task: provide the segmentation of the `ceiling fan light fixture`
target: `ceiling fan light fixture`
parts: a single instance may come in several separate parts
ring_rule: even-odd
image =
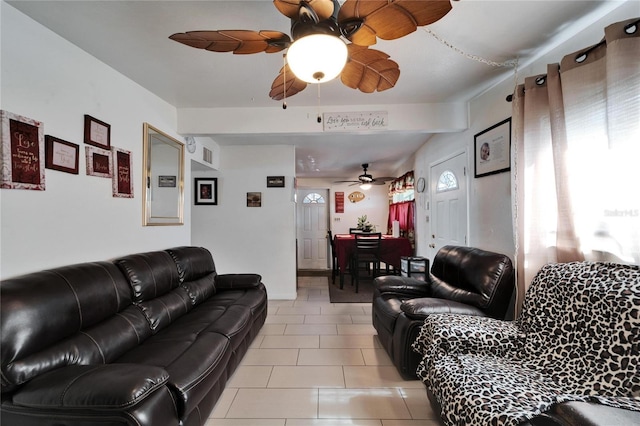
[[[360,189],[365,190],[369,190],[372,186],[372,184],[370,183],[364,183],[359,185]]]
[[[325,34],[311,34],[296,40],[289,48],[286,56],[288,65],[297,78],[308,83],[323,83],[332,80],[340,74],[346,63],[348,54],[346,44],[337,36]]]

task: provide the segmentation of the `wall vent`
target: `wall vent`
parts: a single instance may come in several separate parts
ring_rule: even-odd
[[[208,163],[211,164],[212,164],[212,150],[209,149],[205,147],[203,147],[203,161]]]

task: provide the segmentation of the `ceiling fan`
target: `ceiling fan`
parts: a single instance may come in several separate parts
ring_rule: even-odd
[[[397,178],[393,177],[381,177],[375,178],[370,174],[366,173],[369,166],[369,164],[367,163],[362,164],[363,170],[363,174],[359,175],[357,180],[352,180],[336,181],[333,183],[352,183],[348,186],[363,185],[384,185],[384,184]],[[363,189],[369,189],[368,188],[361,188]]]
[[[276,9],[291,20],[291,37],[279,31],[227,30],[191,31],[170,35],[170,39],[192,47],[215,52],[231,52],[235,54],[274,53],[287,49],[285,64],[271,86],[270,97],[276,101],[292,96],[305,89],[309,83],[320,83],[331,80],[339,74],[343,84],[366,93],[386,90],[395,86],[400,74],[399,66],[385,53],[368,47],[376,43],[377,39],[392,40],[406,36],[418,28],[438,21],[452,9],[450,0],[345,0],[341,7],[337,0],[272,0]],[[335,50],[324,57],[320,54],[323,50],[317,47],[305,47],[313,38],[334,45]],[[345,57],[331,70],[329,64],[341,54]],[[308,55],[303,58],[297,55]],[[302,67],[308,68],[305,73]]]

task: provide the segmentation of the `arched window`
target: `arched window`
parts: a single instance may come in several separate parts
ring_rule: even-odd
[[[454,173],[449,170],[445,170],[440,176],[437,183],[436,192],[443,192],[448,191],[455,190],[459,189],[458,180]]]
[[[307,195],[306,195],[302,202],[305,204],[311,203],[320,204],[324,204],[325,202],[324,198],[319,194],[317,193],[311,193]]]

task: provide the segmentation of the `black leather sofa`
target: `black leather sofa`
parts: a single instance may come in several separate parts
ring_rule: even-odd
[[[470,315],[488,316],[499,319],[504,319],[515,287],[514,273],[511,261],[507,256],[475,248],[456,246],[445,246],[436,253],[427,281],[422,281],[412,278],[397,276],[381,276],[374,279],[374,288],[372,314],[373,325],[377,331],[379,340],[389,355],[401,376],[408,380],[417,380],[416,369],[421,359],[420,355],[412,350],[411,346],[417,337],[425,316],[436,313],[454,313]]]
[[[0,283],[2,398],[0,423],[4,425],[36,426],[45,425],[134,425],[138,426],[203,425],[235,369],[265,321],[267,313],[267,293],[258,274],[233,274],[217,275],[212,257],[207,249],[196,247],[179,247],[167,250],[129,255],[115,260],[77,264],[8,279]]]

